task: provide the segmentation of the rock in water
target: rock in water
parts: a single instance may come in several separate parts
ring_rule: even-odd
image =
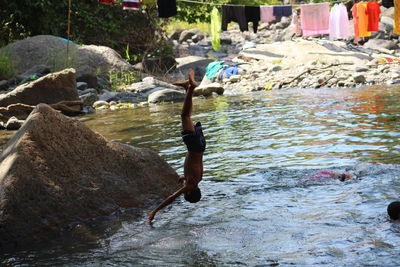
[[[109,141],[99,134],[93,132],[80,121],[66,117],[45,104],[40,104],[32,112],[21,128],[5,146],[0,158],[0,252],[12,246],[17,247],[47,240],[57,236],[70,223],[112,213],[120,207],[148,207],[150,200],[167,197],[175,188],[179,176],[159,155],[147,149],[137,148]]]
[[[10,92],[0,96],[0,106],[6,106],[17,103],[21,103],[29,105],[36,105],[40,103],[53,104],[62,101],[77,101],[79,98],[76,86],[76,78],[74,69],[66,69],[59,72],[49,74],[36,80],[19,86]]]

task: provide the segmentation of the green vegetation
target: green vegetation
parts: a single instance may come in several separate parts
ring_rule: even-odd
[[[69,51],[67,55],[65,51],[59,51],[50,53],[47,57],[46,60],[49,65],[54,66],[53,71],[55,72],[60,71],[67,68],[73,68],[77,69],[78,67],[76,58],[77,50],[76,48],[74,49],[70,47]]]
[[[6,50],[0,50],[0,80],[6,80],[12,78],[15,74],[14,66],[13,62],[10,58]]]
[[[104,45],[113,48],[123,55],[128,45],[130,54],[147,54],[165,45],[165,36],[160,26],[161,21],[157,17],[157,11],[156,7],[150,4],[144,4],[144,12],[134,11],[123,11],[121,5],[122,0],[117,0],[115,5],[102,4],[95,0],[72,0],[71,25],[71,34],[70,39],[77,43],[87,44]],[[12,1],[0,0],[0,47],[1,47],[11,42],[31,36],[46,34],[68,38],[67,34],[68,22],[68,0],[28,0]]]
[[[176,2],[178,3],[178,14],[176,17],[177,20],[186,22],[190,24],[195,24],[203,22],[208,23],[210,22],[211,11],[214,6],[210,5],[180,2]],[[195,0],[201,2],[205,2],[210,3],[208,2],[219,4],[229,4],[252,5],[265,5],[282,4],[282,2],[277,0]]]
[[[139,72],[133,71],[110,71],[108,74],[108,79],[111,84],[111,88],[106,88],[109,89],[114,90],[121,89],[127,86],[132,84],[132,83],[140,81],[143,77],[141,76]]]
[[[273,60],[272,63],[272,64],[276,65],[280,65],[282,63],[282,59],[275,59],[277,60]]]

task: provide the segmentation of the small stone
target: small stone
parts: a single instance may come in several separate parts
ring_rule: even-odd
[[[89,93],[79,96],[80,100],[82,101],[85,106],[92,106],[98,99],[98,98],[97,94],[93,93]]]
[[[238,82],[240,80],[241,76],[239,75],[232,75],[229,79],[230,82],[235,83],[233,82]]]
[[[270,70],[270,72],[276,72],[282,70],[282,67],[278,65],[273,66]]]
[[[93,88],[88,88],[88,89],[81,91],[79,91],[79,95],[84,95],[90,93],[92,93],[97,94],[97,90]]]
[[[105,101],[100,100],[93,103],[93,105],[94,108],[99,108],[103,106],[107,106],[107,108],[110,104],[109,103]]]
[[[80,90],[84,90],[88,88],[88,84],[85,82],[77,82],[77,89]]]
[[[7,122],[5,125],[5,128],[8,130],[18,130],[21,126],[23,123],[23,119],[22,121],[17,119],[16,117],[11,117]]]
[[[4,90],[8,89],[9,83],[7,80],[3,80],[1,81],[0,82],[0,90]]]
[[[368,68],[364,67],[356,67],[355,70],[357,72],[365,72],[369,70]]]
[[[364,75],[361,74],[353,76],[353,79],[355,83],[365,83],[366,81],[366,79]]]
[[[0,121],[0,130],[5,130],[6,129],[4,123],[5,122]]]

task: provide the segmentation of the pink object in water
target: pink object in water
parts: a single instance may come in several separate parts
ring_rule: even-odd
[[[319,3],[317,4],[313,4],[301,5],[301,26],[303,33],[303,37],[307,37],[312,36],[324,34],[329,34],[329,3]]]
[[[324,170],[325,171],[321,171],[314,175],[309,178],[313,179],[322,179],[331,178],[335,176],[336,174],[335,172]]]

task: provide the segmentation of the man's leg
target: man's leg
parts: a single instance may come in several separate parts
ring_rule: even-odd
[[[193,93],[194,89],[198,86],[194,79],[194,71],[191,69],[189,69],[189,80],[185,85],[185,89],[186,93],[181,115],[182,126],[183,130],[195,131],[194,125],[192,119],[191,120],[192,106],[192,101]]]

